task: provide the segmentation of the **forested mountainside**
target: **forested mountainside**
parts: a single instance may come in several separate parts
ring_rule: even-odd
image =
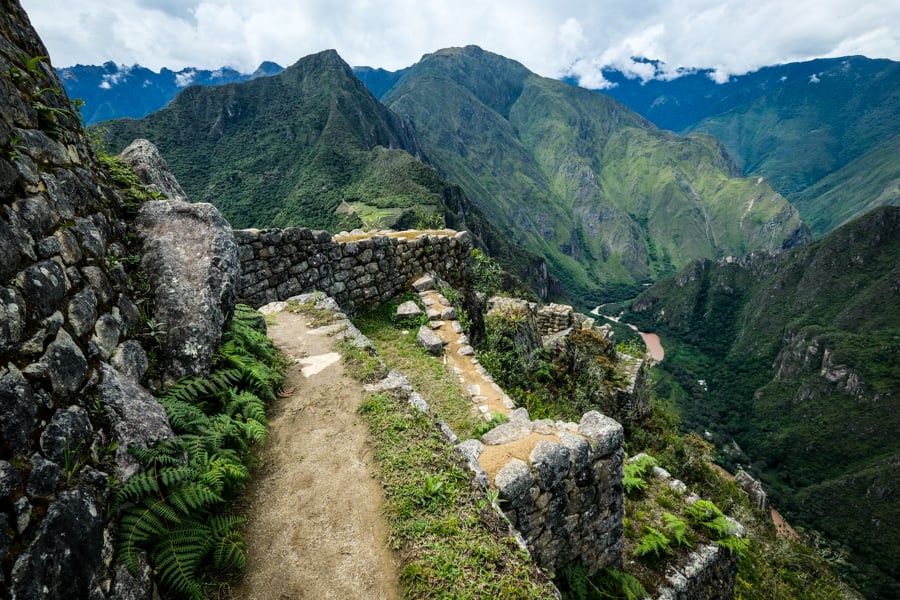
[[[533,74],[517,62],[472,46],[442,50],[427,56],[407,70],[381,100],[410,123],[430,161],[451,180],[458,183],[491,220],[514,236],[518,244],[546,257],[552,273],[575,301],[586,305],[599,299],[628,293],[640,284],[676,270],[694,258],[739,255],[755,249],[779,250],[805,239],[805,231],[794,209],[763,180],[741,178],[717,141],[707,136],[682,137],[660,130],[616,100]]]
[[[653,285],[635,300],[625,318],[662,335],[668,352],[661,368],[669,374],[659,391],[679,404],[686,427],[701,432],[710,431],[730,462],[742,464],[762,480],[776,504],[793,523],[812,526],[851,548],[861,588],[874,597],[896,597],[900,591],[900,536],[900,317],[900,207],[882,207],[810,244],[776,257],[757,253],[736,262],[702,260],[694,263],[677,276]]]
[[[900,155],[895,151],[900,130],[900,62],[851,56],[767,67],[744,75],[730,77],[726,83],[715,83],[706,69],[668,81],[652,80],[644,83],[615,72],[604,72],[605,77],[616,85],[601,92],[617,98],[661,127],[682,132],[704,132],[720,140],[746,176],[758,175],[767,178],[775,189],[791,201],[815,235],[821,235],[876,206],[900,204]]]

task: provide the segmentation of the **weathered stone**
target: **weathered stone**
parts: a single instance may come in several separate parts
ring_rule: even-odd
[[[580,434],[592,440],[596,452],[601,456],[609,454],[620,448],[623,442],[624,432],[622,425],[613,419],[595,411],[590,411],[582,416],[578,429]]]
[[[76,217],[74,220],[75,224],[71,228],[83,251],[96,259],[100,260],[104,258],[106,254],[106,241],[104,236],[100,230],[92,220],[86,218]]]
[[[435,282],[433,278],[429,275],[424,275],[411,284],[416,292],[421,292],[434,289]]]
[[[521,421],[530,422],[530,416],[526,408],[523,407],[512,410],[508,415],[509,422],[517,421]]]
[[[430,407],[423,397],[416,392],[409,393],[408,403],[422,412],[426,413],[430,413]]]
[[[97,320],[93,335],[91,339],[91,348],[101,360],[107,360],[111,356],[119,342],[120,328],[120,324],[117,319],[110,314],[104,314]]]
[[[110,360],[110,364],[121,373],[137,382],[141,381],[149,366],[149,362],[146,352],[140,344],[134,340],[128,340],[117,346]]]
[[[397,307],[396,314],[397,318],[415,318],[420,316],[424,313],[412,299],[401,304]]]
[[[67,290],[67,283],[65,274],[61,265],[52,260],[44,260],[28,267],[17,277],[16,282],[21,291],[30,312],[37,318],[43,318],[62,308]]]
[[[60,255],[63,261],[67,265],[72,265],[80,263],[83,259],[83,254],[73,233],[68,229],[59,229],[53,234],[59,242],[60,248]]]
[[[474,354],[474,349],[470,346],[466,345],[460,347],[456,352],[461,356],[470,356]]]
[[[530,491],[535,482],[533,474],[527,464],[522,460],[513,458],[498,472],[494,479],[494,484],[499,493],[499,497],[506,502],[504,506],[515,509],[521,506],[530,500]]]
[[[24,338],[26,327],[26,308],[24,299],[18,290],[13,287],[0,287],[0,353],[4,353],[13,348]]]
[[[97,298],[92,288],[86,287],[71,298],[68,307],[68,320],[76,337],[80,337],[92,330],[96,322],[97,316]]]
[[[443,351],[443,345],[444,343],[438,335],[429,328],[424,325],[420,327],[416,337],[417,342],[421,345],[431,354],[437,356],[441,355]]]
[[[685,483],[678,479],[674,479],[668,482],[669,488],[675,493],[679,495],[683,495],[687,491],[687,487]]]
[[[36,425],[37,409],[33,388],[20,371],[10,364],[8,370],[0,369],[0,418],[0,440],[11,449],[14,454],[23,454],[29,451],[29,441]]]
[[[734,476],[735,480],[744,492],[747,493],[751,501],[757,509],[762,510],[766,509],[768,505],[767,495],[763,488],[761,483],[742,469],[738,469]]]
[[[57,464],[36,453],[30,457],[32,466],[29,476],[26,488],[26,492],[31,498],[46,499],[51,497],[54,493],[58,485],[61,471],[61,467]]]
[[[123,482],[139,471],[139,465],[127,450],[130,445],[149,446],[160,439],[168,439],[174,436],[164,409],[151,394],[131,379],[107,364],[101,363],[102,380],[97,388],[101,403],[107,407],[118,445],[115,452],[115,474]]]
[[[453,320],[457,318],[456,309],[451,306],[446,308],[441,311],[441,320]]]
[[[529,421],[515,420],[500,424],[484,434],[481,439],[482,443],[492,446],[510,443],[524,438],[532,433],[531,424]]]
[[[180,184],[170,170],[167,163],[154,144],[145,139],[136,139],[120,153],[120,157],[132,166],[139,180],[152,191],[159,193],[171,200],[188,201],[187,196]]]
[[[118,600],[152,600],[154,587],[151,578],[151,569],[144,555],[139,555],[138,560],[138,571],[136,575],[131,573],[121,562],[117,563],[114,570],[112,589],[108,598]]]
[[[113,289],[108,278],[102,269],[96,266],[86,266],[81,269],[82,276],[96,292],[99,303],[105,305],[110,303],[114,297]]]
[[[22,496],[14,503],[14,507],[16,519],[16,528],[19,534],[24,532],[31,523],[32,517],[34,513],[34,508],[26,496]]]
[[[130,335],[136,332],[140,326],[140,321],[141,317],[140,312],[136,305],[124,294],[119,296],[116,305],[119,311],[123,326],[123,334]]]
[[[20,354],[30,356],[42,354],[45,350],[48,340],[55,337],[64,323],[64,318],[60,312],[54,312],[51,316],[41,321],[38,326],[32,337],[20,345],[19,350]]]
[[[58,500],[50,504],[33,541],[19,556],[12,570],[10,590],[13,598],[29,599],[58,598],[89,598],[92,579],[102,561],[103,535],[103,523],[102,512],[88,494],[79,490],[62,492]]]
[[[29,375],[33,375],[49,379],[54,395],[63,398],[71,397],[80,387],[87,372],[88,365],[83,353],[64,329],[59,329],[55,339],[49,346],[39,362],[28,366],[24,372]]]
[[[81,407],[74,405],[64,409],[57,410],[41,435],[40,442],[41,451],[49,459],[59,464],[74,463],[87,453],[90,444],[92,433],[90,420],[86,411]]]
[[[591,464],[591,458],[590,445],[585,438],[568,433],[562,432],[559,436],[561,443],[569,449],[571,463],[576,476],[590,468]]]
[[[541,440],[536,444],[529,457],[530,462],[537,472],[540,489],[551,489],[558,485],[568,473],[570,465],[569,449],[562,444],[546,440]]]
[[[135,223],[143,248],[141,265],[148,278],[153,299],[151,317],[166,328],[160,352],[160,366],[164,383],[172,383],[185,375],[200,375],[208,373],[226,321],[233,311],[240,272],[237,249],[230,225],[212,205],[202,203],[168,202],[149,202],[142,206]]]
[[[379,382],[372,384],[365,384],[364,389],[368,392],[372,392],[377,393],[389,391],[400,391],[407,394],[412,393],[412,383],[403,375],[396,371],[390,371],[386,377]]]
[[[0,498],[6,497],[12,494],[17,488],[21,481],[21,474],[18,469],[8,462],[4,460],[0,460]],[[0,553],[0,557],[2,557],[3,553]],[[0,515],[4,515],[1,511]]]
[[[0,280],[7,281],[17,273],[22,259],[22,253],[18,244],[16,238],[8,222],[4,219],[0,217]]]

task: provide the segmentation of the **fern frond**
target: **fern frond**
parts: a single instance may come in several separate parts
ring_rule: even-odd
[[[656,528],[645,526],[645,534],[635,548],[634,555],[639,556],[644,556],[652,554],[659,558],[660,553],[671,554],[671,543],[667,536]]]
[[[168,416],[171,424],[174,430],[179,433],[189,432],[190,433],[196,433],[202,430],[208,423],[208,417],[196,404],[182,400],[171,398],[161,398],[160,401]]]
[[[750,542],[749,538],[742,538],[730,536],[725,538],[714,540],[714,544],[715,544],[740,557],[745,557],[749,550]]]
[[[246,553],[244,540],[241,533],[241,528],[246,522],[246,518],[232,515],[221,515],[211,518],[209,525],[212,532],[213,547],[212,551],[214,567],[221,569],[232,567],[242,570],[246,567]]]
[[[153,559],[160,581],[168,588],[178,594],[199,600],[203,597],[202,588],[197,577],[200,565],[210,548],[209,529],[194,520],[172,531],[172,535],[154,549]]]
[[[719,517],[724,517],[724,515],[714,502],[707,500],[698,500],[686,507],[686,511],[690,519],[695,523],[700,523],[706,521],[715,519]]]
[[[687,523],[681,519],[670,513],[666,512],[663,515],[664,528],[675,538],[675,542],[679,545],[685,545],[691,547],[692,545],[687,538]]]
[[[124,504],[137,501],[148,496],[160,494],[159,484],[156,473],[151,471],[136,474],[126,481],[119,490],[114,497],[111,507],[113,511],[117,510]]]

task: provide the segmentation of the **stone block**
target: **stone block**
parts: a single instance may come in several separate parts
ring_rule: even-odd
[[[416,337],[417,342],[423,346],[430,354],[437,356],[441,355],[443,352],[443,340],[433,331],[424,325],[420,327]]]

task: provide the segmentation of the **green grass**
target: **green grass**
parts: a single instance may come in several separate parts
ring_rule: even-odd
[[[459,455],[430,417],[386,393],[372,397],[361,406],[359,412],[369,424],[375,440],[375,460],[379,463],[388,509],[388,518],[392,531],[392,546],[402,556],[401,581],[403,598],[416,599],[439,598],[468,598],[541,599],[550,597],[550,586],[536,567],[508,534],[506,525],[495,512]]]
[[[440,358],[429,355],[415,340],[419,325],[413,324],[406,327],[393,321],[391,317],[395,312],[397,304],[389,303],[354,319],[354,323],[375,345],[379,356],[384,362],[388,369],[399,371],[408,377],[416,390],[425,398],[436,415],[445,420],[461,439],[475,437],[481,421],[474,413],[472,403],[464,395],[457,380],[447,369]]]

